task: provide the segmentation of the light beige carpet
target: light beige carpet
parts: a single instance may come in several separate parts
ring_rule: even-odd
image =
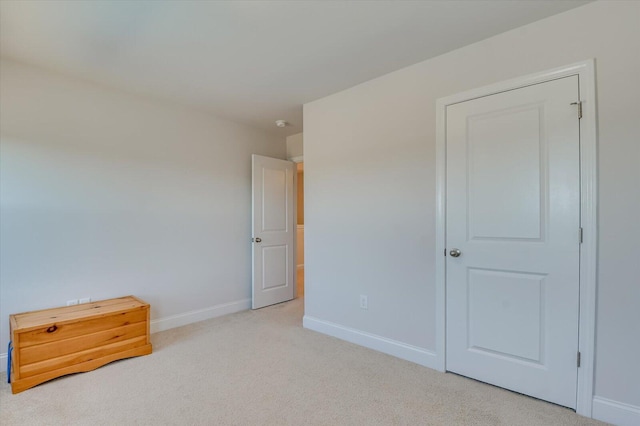
[[[592,425],[603,424],[579,416],[570,410],[451,374],[445,374],[301,328],[302,300],[297,300],[256,311],[247,311],[151,335],[155,353],[148,356],[119,361],[90,372],[63,377],[15,395],[11,394],[5,376],[0,388],[0,425],[15,425],[445,425]]]

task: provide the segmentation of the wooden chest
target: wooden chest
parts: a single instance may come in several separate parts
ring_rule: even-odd
[[[150,305],[133,296],[124,297],[65,307],[23,313],[10,316],[10,328],[12,343],[11,358],[11,375],[12,393],[17,393],[52,379],[66,374],[89,371],[116,360],[136,356],[150,354],[152,350],[149,326]]]

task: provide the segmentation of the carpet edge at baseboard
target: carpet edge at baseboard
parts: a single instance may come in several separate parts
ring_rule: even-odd
[[[438,370],[436,354],[429,350],[384,337],[362,331],[306,315],[303,318],[303,327],[320,333],[328,335],[402,359],[436,370]]]

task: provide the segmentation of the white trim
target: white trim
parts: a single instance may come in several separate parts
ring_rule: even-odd
[[[6,353],[1,353],[0,356],[0,373],[5,372],[6,372],[7,362],[7,358],[8,354]]]
[[[597,127],[594,59],[494,84],[443,98],[437,100],[436,147],[436,324],[436,368],[441,371],[446,371],[446,311],[446,267],[444,253],[446,238],[445,232],[446,228],[446,107],[453,104],[501,92],[578,74],[580,99],[583,103],[583,116],[580,121],[581,213],[581,224],[584,231],[584,241],[581,246],[580,259],[580,298],[579,345],[582,366],[578,369],[577,402],[576,412],[584,416],[592,417],[594,369],[596,293],[597,245]]]
[[[294,157],[288,158],[288,161],[291,161],[295,163],[300,163],[304,161],[302,155],[298,156],[296,156]]]
[[[583,116],[580,122],[580,148],[581,156],[580,160],[581,176],[581,225],[583,229],[583,242],[580,255],[580,307],[579,330],[579,349],[581,353],[581,366],[578,370],[577,401],[576,413],[591,417],[594,392],[595,358],[596,305],[597,291],[597,249],[598,245],[597,216],[597,112],[595,70],[594,60],[584,61],[579,71],[579,87]]]
[[[436,349],[437,369],[442,372],[446,372],[446,313],[445,309],[446,293],[446,259],[444,253],[446,249],[446,165],[446,104],[443,99],[438,99],[436,107],[436,227],[436,235],[435,290],[436,304],[435,308],[436,314],[436,332],[435,341]]]
[[[640,407],[615,401],[597,396],[593,397],[593,418],[602,421],[620,426],[633,426],[640,425]]]
[[[237,301],[221,304],[206,308],[192,311],[157,319],[152,320],[150,325],[151,333],[155,333],[201,321],[241,311],[247,310],[251,308],[251,299],[245,299]]]
[[[305,315],[303,318],[303,327],[318,332],[328,335],[362,346],[400,358],[429,368],[436,369],[436,355],[432,351],[390,339],[351,328],[327,321]]]

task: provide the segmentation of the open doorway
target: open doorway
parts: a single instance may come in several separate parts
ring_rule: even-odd
[[[297,192],[296,196],[297,216],[296,241],[296,278],[297,288],[296,297],[300,298],[304,296],[304,167],[302,161],[297,164]]]

